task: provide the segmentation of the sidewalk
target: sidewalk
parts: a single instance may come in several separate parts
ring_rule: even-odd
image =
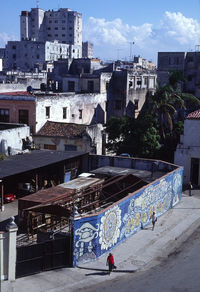
[[[21,292],[25,291],[34,292],[74,291],[111,279],[140,270],[146,269],[154,265],[159,263],[162,259],[167,257],[171,253],[184,241],[189,237],[200,224],[200,190],[194,190],[192,198],[188,196],[187,191],[183,196],[181,202],[172,209],[160,217],[159,218],[154,231],[151,230],[151,224],[112,250],[115,258],[115,263],[117,267],[117,271],[112,273],[110,277],[107,273],[106,260],[107,254],[103,256],[94,262],[84,264],[76,268],[69,268],[50,271],[18,279],[14,282],[10,283],[7,281],[2,282],[2,292]]]

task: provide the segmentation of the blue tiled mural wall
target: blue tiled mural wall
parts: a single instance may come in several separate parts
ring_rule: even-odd
[[[180,168],[152,184],[147,186],[146,188],[125,199],[119,203],[114,205],[110,209],[95,216],[74,220],[74,249],[73,262],[74,266],[79,264],[79,263],[93,260],[112,249],[115,246],[138,231],[150,221],[150,217],[153,211],[156,211],[156,216],[160,216],[180,201],[182,189],[182,177],[183,169]]]

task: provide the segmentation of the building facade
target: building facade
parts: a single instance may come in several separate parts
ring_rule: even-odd
[[[185,81],[182,85],[182,89],[186,92],[190,93],[194,95],[198,98],[200,98],[200,54],[199,50],[194,52],[159,52],[158,55],[158,80],[160,83],[162,85],[167,83],[169,78],[169,71],[177,71],[182,72],[184,77],[185,77]]]
[[[58,41],[51,42],[47,41],[46,42],[34,41],[30,41],[25,40],[21,41],[9,41],[6,46],[6,62],[5,68],[8,70],[19,70],[27,72],[32,71],[40,71],[45,69],[46,62],[53,62],[59,59],[76,58],[80,57],[82,53],[80,48],[75,45],[71,45],[63,43],[59,43]]]
[[[85,58],[91,58],[89,59],[93,58],[94,54],[94,48],[93,44],[87,41],[88,42],[83,42],[82,45],[82,57]]]
[[[181,135],[180,142],[177,146],[174,156],[174,163],[178,165],[182,165],[184,168],[183,179],[183,183],[188,184],[190,180],[194,186],[200,186],[200,137],[199,133],[200,119],[200,109],[189,114],[186,118],[184,122],[184,133],[185,134]]]
[[[55,40],[61,43],[76,45],[82,47],[82,15],[79,13],[71,10],[67,8],[61,8],[56,11],[52,10],[45,11],[39,8],[32,8],[30,12],[26,11],[22,11],[20,18],[20,32],[21,40],[31,40],[43,42],[47,41],[51,42]]]

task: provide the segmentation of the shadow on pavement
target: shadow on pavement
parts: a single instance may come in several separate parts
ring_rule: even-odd
[[[108,274],[108,270],[95,268],[90,268],[77,266],[77,268],[82,269],[94,271],[98,271],[103,272],[107,274]],[[112,273],[133,273],[137,271],[138,270],[122,270],[116,269],[118,270],[113,270]],[[87,274],[90,275],[99,274],[101,273],[90,273],[92,274]]]
[[[105,276],[110,274],[107,272],[95,272],[93,273],[85,274],[85,276],[94,276],[96,275],[101,276]]]

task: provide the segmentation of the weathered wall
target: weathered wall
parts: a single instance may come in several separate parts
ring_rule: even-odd
[[[103,212],[95,216],[76,219],[74,221],[74,251],[73,264],[75,266],[83,262],[94,260],[100,256],[107,252],[138,231],[150,221],[150,217],[153,211],[155,211],[157,216],[161,215],[178,203],[181,198],[182,182],[182,168],[178,168],[178,169],[157,180],[153,183],[141,189],[108,208]]]
[[[191,172],[191,159],[194,158],[198,160],[200,160],[200,135],[198,135],[199,131],[200,122],[198,119],[194,120],[186,119],[184,122],[184,133],[181,137],[181,142],[177,146],[176,150],[174,154],[174,162],[184,167],[183,183],[186,184],[191,180],[192,173]],[[198,181],[198,185],[200,185],[200,176],[199,174]],[[199,168],[198,172],[200,175],[200,162],[199,164]],[[196,176],[197,174],[197,169],[196,171]]]
[[[9,99],[2,99],[4,98],[0,99],[0,109],[8,109],[9,111],[9,123],[19,123],[19,110],[28,110],[28,116],[30,129],[34,132],[36,123],[35,108],[35,101],[17,100],[13,98]]]
[[[5,154],[8,155],[8,147],[11,147],[11,155],[13,155],[19,152],[20,151],[22,151],[22,147],[23,143],[22,144],[22,139],[25,139],[30,136],[30,128],[27,126],[20,127],[22,126],[19,127],[5,130],[0,131],[0,152]]]
[[[88,125],[96,123],[100,123],[105,124],[105,118],[106,94],[62,94],[60,95],[53,95],[37,96],[36,113],[37,120],[36,131],[39,131],[41,127],[45,124],[47,120],[51,121],[71,123],[82,124]],[[66,119],[63,119],[63,107],[67,107],[67,115]],[[50,107],[50,118],[46,118],[46,107]],[[80,118],[80,114],[79,110],[82,110],[82,118]]]

